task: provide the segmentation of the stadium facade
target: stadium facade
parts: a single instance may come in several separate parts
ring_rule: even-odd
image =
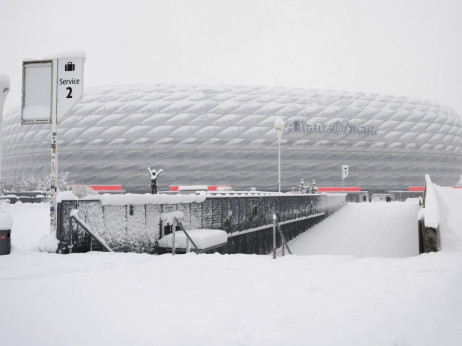
[[[254,188],[272,191],[277,190],[278,170],[278,146],[274,123],[277,118],[285,119],[285,128],[281,142],[282,190],[287,191],[298,185],[302,177],[308,184],[314,178],[319,186],[341,186],[341,164],[349,164],[350,174],[345,181],[345,186],[357,186],[364,190],[406,189],[410,186],[423,186],[424,174],[430,174],[435,183],[443,185],[455,185],[462,175],[462,119],[448,107],[425,100],[374,94],[264,87],[183,85],[144,85],[136,86],[102,87],[87,89],[84,98],[70,113],[59,120],[59,170],[69,172],[69,178],[77,184],[94,185],[120,184],[127,192],[150,192],[150,185],[148,167],[165,170],[158,180],[159,190],[168,190],[170,185],[230,185],[236,190]],[[12,180],[31,175],[47,176],[50,169],[50,125],[20,125],[20,108],[8,111],[3,120],[3,146],[2,179]]]

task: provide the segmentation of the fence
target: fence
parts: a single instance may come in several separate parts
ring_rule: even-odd
[[[57,237],[60,242],[59,251],[67,254],[72,239],[82,239],[86,236],[68,222],[72,210],[77,209],[80,217],[91,229],[99,234],[112,250],[122,252],[157,253],[157,240],[172,229],[168,224],[161,230],[161,214],[176,211],[182,212],[184,216],[182,222],[185,229],[220,229],[228,232],[228,244],[220,252],[233,253],[262,254],[272,252],[272,215],[276,214],[287,240],[291,240],[342,207],[345,203],[345,194],[321,194],[317,195],[277,195],[245,196],[208,196],[202,203],[161,203],[115,205],[104,203],[100,200],[65,200],[58,204],[58,218]],[[84,252],[89,250],[87,245],[74,241],[72,252]]]

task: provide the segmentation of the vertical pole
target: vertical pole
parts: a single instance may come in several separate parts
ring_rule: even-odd
[[[281,236],[282,252],[282,256],[285,256],[285,248],[284,250],[285,246],[285,238]],[[281,232],[282,234],[282,229]]]
[[[58,179],[58,142],[57,129],[58,131],[57,122],[57,104],[53,102],[52,105],[52,112],[51,116],[52,124],[51,152],[51,161],[50,184],[50,234],[56,231],[57,219],[56,208],[57,210]],[[57,99],[56,95],[57,91],[56,89],[57,81],[57,60],[55,59],[52,64],[53,68],[53,85],[52,90],[53,96],[53,100]]]
[[[281,164],[280,160],[281,160],[280,140],[278,140],[278,188],[279,194],[281,191]]]
[[[173,220],[172,227],[172,255],[175,255],[176,251],[175,239],[176,231],[176,222],[177,221]]]
[[[189,239],[185,234],[186,238],[186,253],[190,253],[190,244]]]
[[[273,259],[276,259],[276,215],[273,214]]]

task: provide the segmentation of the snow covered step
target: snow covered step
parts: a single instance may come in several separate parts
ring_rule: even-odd
[[[200,251],[201,252],[206,252],[219,247],[223,246],[227,244],[228,235],[225,231],[221,230],[213,229],[195,229],[191,230],[186,230]],[[187,242],[187,238],[184,232],[178,230],[175,234],[175,249],[181,252],[186,252]],[[159,247],[167,250],[172,248],[172,244],[173,232],[161,238],[158,242]],[[191,244],[191,251],[195,251],[195,250]]]

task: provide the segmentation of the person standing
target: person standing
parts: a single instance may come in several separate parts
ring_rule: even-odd
[[[151,170],[150,167],[147,167],[149,174],[150,172],[151,186],[152,194],[157,194],[157,179],[159,175],[163,172],[163,169],[161,169],[158,171],[157,171],[154,169]]]

